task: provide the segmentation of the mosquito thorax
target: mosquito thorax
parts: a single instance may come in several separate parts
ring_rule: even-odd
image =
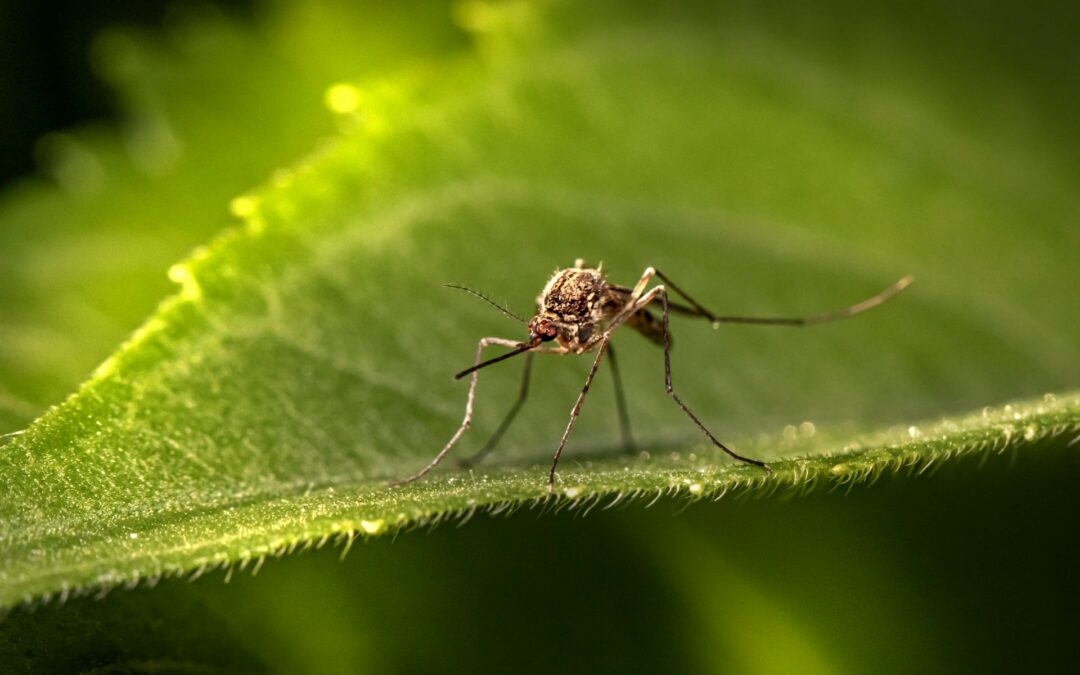
[[[601,273],[595,269],[584,269],[568,268],[556,272],[538,298],[539,308],[542,314],[550,316],[559,323],[568,324],[596,321],[604,316],[603,309],[607,299],[608,284]]]
[[[578,260],[573,268],[568,268],[557,270],[537,298],[538,310],[537,317],[547,319],[558,328],[558,338],[561,346],[575,352],[583,349],[595,332],[599,323],[610,316],[618,303],[601,269],[586,268],[583,261]]]

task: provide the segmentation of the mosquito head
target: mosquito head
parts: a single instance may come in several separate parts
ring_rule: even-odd
[[[548,342],[554,340],[558,335],[558,326],[554,321],[541,315],[537,315],[532,319],[528,325],[529,329],[529,341],[534,342],[538,341],[543,342]]]
[[[534,328],[535,319],[527,324],[524,319],[479,291],[463,286],[455,284],[444,284],[445,287],[464,291],[484,301],[500,311],[505,315],[520,322],[528,327],[530,332],[529,340],[518,344],[516,348],[507,353],[477,364],[456,374],[454,379],[460,379],[478,370],[531,350],[538,346],[541,342],[551,340],[558,334],[553,324],[549,330],[546,323],[539,334]]]

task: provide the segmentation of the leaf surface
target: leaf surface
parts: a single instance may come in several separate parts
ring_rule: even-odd
[[[948,95],[956,73],[873,69],[873,76],[839,70],[828,52],[777,21],[774,34],[746,33],[742,18],[705,9],[596,9],[585,17],[562,6],[512,5],[463,9],[458,21],[475,33],[475,54],[448,63],[410,65],[338,90],[360,104],[342,137],[233,205],[245,222],[169,272],[181,288],[74,395],[0,450],[5,497],[0,501],[0,600],[2,604],[259,559],[300,546],[519,505],[588,505],[667,494],[709,497],[737,488],[768,490],[861,480],[904,466],[920,470],[957,455],[1067,444],[1079,427],[1077,317],[1068,310],[1079,277],[1067,254],[1075,239],[1075,164],[1043,143],[1059,122],[1035,94],[1015,115],[1039,124],[1019,125],[992,117],[977,126],[961,97]],[[595,386],[560,467],[560,495],[545,495],[545,469],[588,366],[588,359],[538,359],[530,402],[491,463],[467,473],[447,465],[424,482],[391,490],[385,482],[411,474],[430,459],[459,425],[466,389],[448,376],[469,364],[479,336],[523,337],[521,328],[475,300],[438,287],[452,281],[487,291],[525,315],[550,271],[580,258],[603,262],[613,280],[630,286],[648,264],[660,268],[718,314],[806,314],[852,303],[910,272],[917,283],[899,299],[858,319],[805,330],[710,326],[690,320],[675,320],[674,379],[678,391],[716,433],[745,454],[773,462],[775,475],[731,463],[707,446],[664,393],[661,354],[637,335],[617,337],[640,453],[621,456],[610,385]],[[516,394],[521,364],[506,363],[483,372],[475,427],[455,454],[478,450]],[[867,57],[890,63],[888,48],[873,48]],[[1021,402],[970,414],[982,405]]]

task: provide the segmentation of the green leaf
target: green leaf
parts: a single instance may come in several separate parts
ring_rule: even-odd
[[[1056,84],[1004,79],[1001,87],[1036,87],[1017,108],[995,117],[963,99],[966,72],[924,71],[904,60],[913,45],[866,47],[865,73],[837,67],[828,29],[807,38],[777,19],[771,34],[753,30],[756,18],[709,9],[658,10],[611,4],[586,15],[561,5],[511,5],[462,9],[458,20],[475,34],[475,53],[458,61],[405,66],[336,91],[361,105],[337,141],[232,205],[245,222],[170,272],[182,286],[73,397],[41,418],[0,452],[0,605],[258,560],[297,547],[526,504],[589,505],[670,494],[707,498],[739,487],[767,491],[860,481],[899,467],[920,470],[958,455],[1065,445],[1080,429],[1076,319],[1068,310],[1079,276],[1069,261],[1076,168],[1067,144],[1053,145],[1067,124],[1050,112]],[[475,300],[438,287],[451,280],[488,291],[524,313],[551,270],[579,258],[605,262],[613,280],[629,285],[652,264],[717,312],[767,315],[815,312],[855,302],[910,271],[918,281],[904,296],[864,317],[803,331],[676,322],[673,366],[676,389],[714,431],[745,454],[772,461],[775,475],[732,464],[704,443],[663,391],[661,353],[636,335],[617,338],[641,456],[620,457],[610,391],[595,387],[561,465],[558,497],[545,494],[545,469],[589,363],[580,359],[539,360],[530,403],[490,464],[466,473],[447,465],[424,482],[392,490],[385,483],[421,468],[459,425],[465,391],[447,376],[470,363],[477,337],[522,337],[520,328]],[[478,449],[517,392],[520,363],[483,371],[475,427],[455,454]],[[968,410],[1013,399],[1024,401],[970,415]]]

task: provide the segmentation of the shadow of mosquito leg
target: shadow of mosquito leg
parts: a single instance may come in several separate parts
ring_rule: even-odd
[[[553,459],[549,474],[548,489],[549,493],[553,492],[557,465],[570,433],[579,414],[586,396],[596,373],[608,347],[610,338],[606,336],[599,341],[597,355],[590,370],[582,390],[577,399],[573,408],[567,425]]]
[[[670,340],[668,296],[665,288],[658,293],[663,307],[663,314],[662,318],[664,341],[664,353],[665,385],[666,391],[688,416],[710,440],[713,444],[734,458],[743,462],[764,468],[771,473],[772,469],[767,463],[742,456],[733,451],[718,440],[704,425],[699,419],[683,402],[674,391],[672,383],[670,360]]]
[[[613,345],[608,345],[608,359],[612,372],[615,391],[615,398],[619,419],[623,451],[627,454],[633,454],[636,450],[631,431],[630,422],[623,386]]]
[[[521,384],[518,397],[496,430],[481,449],[470,457],[459,460],[458,465],[463,468],[468,468],[482,461],[497,445],[514,420],[517,414],[527,398],[530,381],[533,356],[533,352],[525,353],[525,360]]]

